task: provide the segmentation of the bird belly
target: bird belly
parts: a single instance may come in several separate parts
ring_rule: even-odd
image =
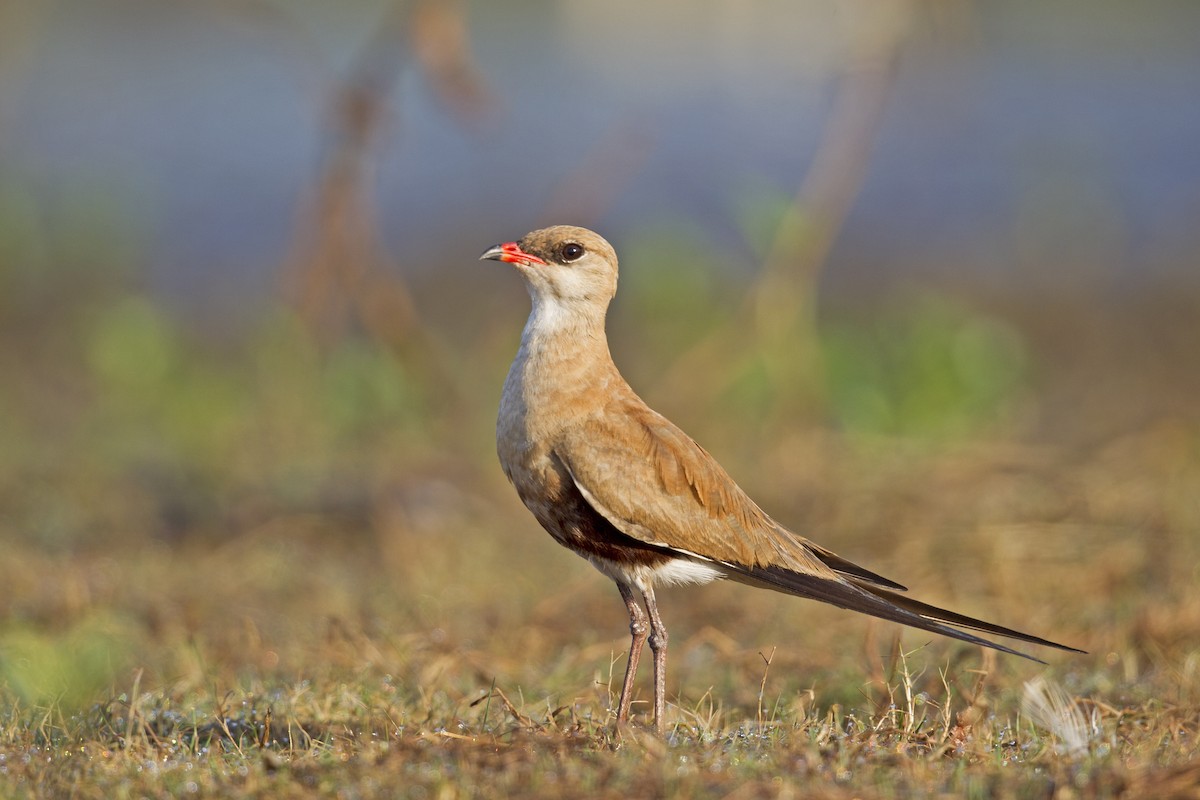
[[[588,560],[602,573],[614,580],[631,584],[644,591],[658,584],[674,585],[691,584],[704,584],[725,576],[724,572],[713,565],[685,558],[667,558],[652,564],[627,561],[612,561],[598,556],[589,556]]]

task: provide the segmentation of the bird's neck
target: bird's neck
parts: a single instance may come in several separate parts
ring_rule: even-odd
[[[600,397],[593,391],[600,385],[608,385],[621,380],[611,357],[605,332],[605,308],[573,308],[554,298],[540,298],[535,295],[532,311],[523,331],[520,347],[506,383],[505,392],[513,401],[520,397],[522,407],[532,410],[563,403],[582,410],[590,396]]]
[[[592,363],[611,363],[605,330],[606,307],[594,304],[577,304],[557,298],[534,293],[532,297],[532,309],[522,334],[521,350],[526,356],[553,361],[566,360]]]

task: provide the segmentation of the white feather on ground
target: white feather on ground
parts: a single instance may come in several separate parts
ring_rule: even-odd
[[[1038,677],[1025,683],[1022,704],[1023,711],[1034,723],[1054,735],[1059,743],[1054,747],[1059,754],[1077,757],[1088,755],[1091,740],[1099,735],[1099,725],[1094,708],[1090,720],[1078,703],[1058,684],[1044,678]]]

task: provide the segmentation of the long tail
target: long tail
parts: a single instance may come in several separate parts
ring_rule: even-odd
[[[847,580],[810,575],[778,567],[749,567],[727,564],[730,579],[828,603],[833,605],[1022,657],[1040,663],[1046,663],[1039,659],[1006,646],[963,631],[960,627],[1015,639],[1034,644],[1080,653],[1084,651],[999,625],[980,620],[917,601],[884,588],[851,577]]]

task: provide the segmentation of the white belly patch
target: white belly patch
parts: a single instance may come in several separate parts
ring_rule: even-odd
[[[725,576],[721,569],[716,565],[684,558],[676,558],[655,567],[626,565],[594,557],[588,559],[602,573],[615,580],[631,584],[643,590],[658,584],[676,585],[681,584],[703,584]]]

